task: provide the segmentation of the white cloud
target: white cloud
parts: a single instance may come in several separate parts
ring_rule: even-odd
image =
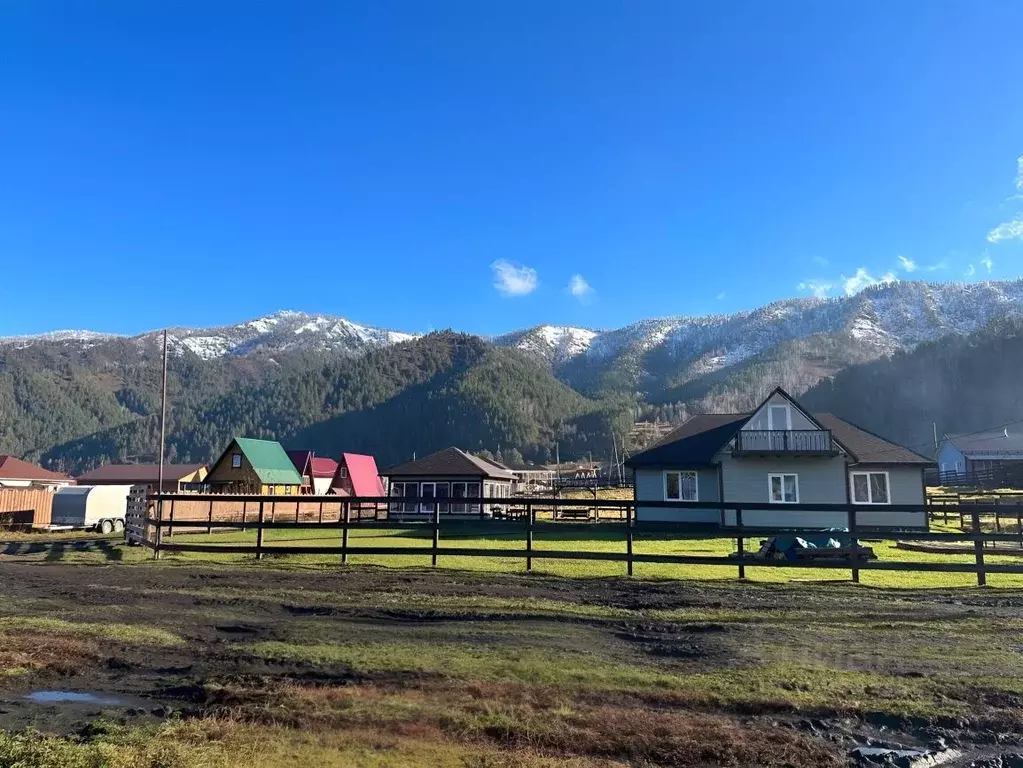
[[[723,300],[726,296],[725,292],[719,292],[716,296],[716,300],[719,300],[717,301]]]
[[[567,289],[570,294],[581,301],[586,299],[593,294],[594,290],[584,278],[579,274],[574,274],[570,280]]]
[[[949,263],[947,259],[944,259],[934,264],[925,266],[924,270],[928,272],[941,271],[948,269]]]
[[[526,295],[534,291],[538,284],[538,276],[535,269],[521,265],[514,264],[506,260],[500,259],[491,264],[494,280],[494,286],[501,295],[508,297]]]
[[[827,258],[818,255],[813,257],[813,261],[817,264],[821,266],[825,266],[825,267],[829,265],[829,261]]]
[[[901,255],[897,257],[904,272],[910,273],[914,272],[917,268],[916,264],[913,260]]]
[[[891,271],[887,272],[878,279],[874,278],[865,268],[860,267],[852,277],[848,277],[842,276],[843,285],[843,289],[846,296],[851,296],[870,286],[888,283],[898,282],[897,276]]]
[[[973,264],[969,264],[965,274],[966,277],[970,277],[974,276],[976,272],[976,268]]]
[[[798,284],[797,289],[803,291],[807,291],[817,298],[823,298],[827,297],[835,286],[833,283],[817,279],[809,279]]]
[[[1011,221],[1003,223],[990,231],[987,236],[987,240],[991,243],[996,244],[1006,240],[1019,239],[1023,239],[1023,214],[1019,214]]]
[[[1023,154],[1017,158],[1017,176],[1015,182],[1016,189],[1023,190]]]
[[[987,272],[990,273],[992,270],[993,262],[989,255],[985,254],[979,261],[985,266]]]

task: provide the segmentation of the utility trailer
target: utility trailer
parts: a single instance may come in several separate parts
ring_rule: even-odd
[[[72,486],[60,489],[54,494],[50,529],[59,530],[77,529],[82,530],[92,530],[107,534],[124,531],[128,498],[132,485],[105,485],[103,486]]]

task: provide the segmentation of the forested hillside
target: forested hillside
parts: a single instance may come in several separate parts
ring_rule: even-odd
[[[891,358],[849,368],[807,391],[800,399],[813,410],[831,412],[927,455],[933,451],[933,421],[939,434],[987,430],[1011,423],[1010,428],[1023,428],[1023,321],[1001,320],[965,337],[952,336],[918,346],[913,352],[897,354]]]
[[[613,429],[620,435],[632,420],[628,401],[590,401],[567,387],[515,350],[495,348],[477,337],[447,332],[373,351],[357,359],[331,359],[321,364],[281,373],[267,380],[203,398],[180,392],[181,399],[172,397],[168,420],[168,457],[175,461],[211,460],[233,435],[279,439],[288,447],[310,447],[327,456],[347,449],[373,452],[383,464],[454,444],[476,450],[514,449],[527,458],[547,461],[559,441],[566,456],[605,452]],[[41,456],[46,464],[83,468],[153,452],[157,443],[158,417],[149,410],[133,419],[54,447]]]

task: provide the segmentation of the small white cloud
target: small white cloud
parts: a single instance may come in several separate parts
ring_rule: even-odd
[[[949,269],[949,264],[948,259],[944,259],[934,264],[925,266],[924,270],[928,272],[943,271]]]
[[[835,286],[833,283],[817,279],[809,279],[798,284],[797,289],[801,291],[807,291],[817,298],[826,298]]]
[[[860,267],[852,277],[848,277],[842,276],[843,285],[843,289],[846,296],[851,296],[870,286],[888,283],[898,282],[898,278],[894,273],[890,271],[886,273],[879,279],[874,278],[865,268]]]
[[[570,279],[567,290],[573,296],[581,301],[587,298],[593,294],[594,290],[584,278],[579,274],[574,274]]]
[[[910,273],[914,272],[917,268],[915,261],[904,256],[900,255],[898,257],[901,267],[905,272]]]
[[[829,265],[829,260],[825,257],[817,255],[813,257],[813,261],[820,266],[824,266],[825,267]]]
[[[992,259],[986,253],[980,260],[981,264],[985,266],[987,272],[989,273],[992,271],[993,263]]]
[[[970,264],[967,269],[965,273],[965,277],[971,277],[975,275],[976,269],[974,265]]]
[[[526,295],[534,291],[538,284],[538,276],[535,269],[521,265],[514,264],[506,260],[500,259],[491,264],[494,280],[494,286],[501,295],[508,297]]]
[[[1017,158],[1017,176],[1015,181],[1015,185],[1018,190],[1023,190],[1023,154]]]
[[[720,301],[724,299],[726,297],[726,293],[724,292],[720,292],[715,296],[716,300]]]
[[[990,231],[987,236],[987,240],[991,243],[996,244],[1004,241],[1016,239],[1023,239],[1023,215],[1018,215],[1011,221],[1003,223]]]

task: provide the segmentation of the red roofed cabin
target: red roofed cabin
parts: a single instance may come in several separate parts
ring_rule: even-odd
[[[60,473],[49,471],[9,455],[0,455],[0,488],[33,488],[54,491],[59,488],[71,485],[74,481],[69,477]]]
[[[302,478],[301,494],[327,495],[331,488],[333,479],[339,463],[332,459],[316,457],[313,451],[299,450],[290,450],[285,451]]]
[[[387,495],[383,482],[379,474],[374,456],[349,453],[342,453],[332,480],[330,492],[339,496],[374,497],[383,497]],[[373,508],[377,505],[369,504],[365,508]]]

